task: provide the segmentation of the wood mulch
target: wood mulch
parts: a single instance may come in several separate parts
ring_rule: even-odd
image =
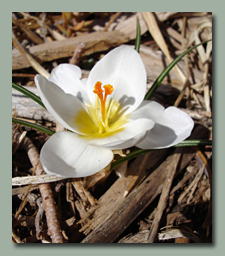
[[[45,174],[39,160],[39,152],[49,135],[27,127],[12,123],[12,243],[212,243],[212,146],[184,147],[155,150],[122,163],[112,171],[106,169],[90,177],[75,179],[62,179]],[[12,16],[13,41],[12,48],[12,81],[38,94],[34,81],[35,74],[48,75],[54,67],[61,63],[72,63],[81,67],[83,77],[87,77],[94,64],[111,49],[122,44],[134,45],[136,34],[136,21],[139,17],[141,29],[141,40],[140,55],[145,65],[149,89],[155,80],[168,64],[172,60],[182,52],[193,45],[212,38],[212,14],[204,12],[180,13],[175,12],[143,13],[45,13],[14,12]],[[170,73],[156,91],[152,99],[167,107],[173,105],[188,113],[195,122],[195,127],[189,139],[212,139],[212,44],[210,42],[186,55]],[[44,126],[55,131],[63,129],[42,107],[12,88],[12,116],[17,118]],[[133,147],[122,151],[125,155],[137,148]]]

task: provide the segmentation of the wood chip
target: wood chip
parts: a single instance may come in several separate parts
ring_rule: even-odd
[[[162,232],[158,234],[158,239],[162,241],[162,240],[166,240],[178,238],[187,238],[197,243],[200,243],[201,241],[199,237],[195,234],[189,231],[183,229],[173,228],[175,229],[170,229],[166,231]]]
[[[82,243],[112,243],[139,215],[161,192],[166,178],[164,174],[168,166],[170,156],[167,160],[162,163],[159,167],[155,169],[153,173],[148,176],[144,181],[125,198],[123,196],[128,184],[127,183],[131,177],[123,177],[117,180],[98,201],[96,205],[89,209],[87,217],[81,220],[80,223],[84,225],[80,231],[82,231],[86,234],[88,234]],[[183,148],[183,152],[178,171],[184,169],[195,155],[195,150],[192,148]],[[206,129],[199,127],[192,134],[193,138],[205,138],[206,134]]]

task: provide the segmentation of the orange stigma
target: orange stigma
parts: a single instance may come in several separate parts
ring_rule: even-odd
[[[107,95],[113,94],[112,93],[114,90],[113,86],[109,84],[103,86],[103,89],[104,87],[105,91],[102,90],[101,85],[102,87],[102,83],[99,81],[97,81],[94,88],[93,92],[98,95],[99,98],[101,103],[101,107],[102,119],[104,123],[105,121],[105,106]],[[103,98],[103,96],[103,92],[106,92],[105,93]]]

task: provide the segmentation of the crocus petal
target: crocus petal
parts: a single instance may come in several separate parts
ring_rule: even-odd
[[[141,140],[142,140],[148,130],[152,129],[153,125],[154,127],[154,123],[152,120],[148,119],[140,118],[141,119],[133,120],[127,123],[121,131],[114,133],[110,136],[100,138],[98,137],[90,141],[90,144],[94,145],[99,146],[113,150],[116,149],[122,149],[127,148],[133,146],[139,142]]]
[[[166,148],[175,145],[188,137],[193,129],[194,123],[190,116],[184,112],[175,107],[169,107],[165,109],[163,106],[156,102],[150,101],[143,101],[139,108],[132,114],[133,117],[138,116],[147,116],[155,122],[155,126],[150,130],[145,138],[139,143],[136,146],[140,148],[147,149],[153,149]]]
[[[88,140],[84,139],[83,137],[73,133],[65,131],[61,131],[54,134],[44,145],[41,151],[40,155],[40,159],[44,169],[47,174],[48,174],[66,177],[83,177],[91,175],[101,170],[105,167],[111,162],[113,158],[113,154],[111,150],[106,149],[94,146],[88,144]]]
[[[52,82],[51,82],[44,77],[39,75],[38,75],[36,76],[35,77],[35,82],[40,94],[40,96],[45,106],[49,112],[56,120],[57,121],[66,128],[70,130],[75,132],[80,133],[79,129],[76,124],[75,122],[75,118],[78,112],[81,111],[86,111],[83,103],[76,97],[70,94],[66,94],[62,89]]]
[[[94,66],[89,75],[87,83],[87,87],[88,91],[92,104],[95,104],[95,96],[93,92],[94,85],[98,81],[102,82],[103,85],[108,84],[112,85],[114,88],[114,92],[109,97],[111,97],[121,104],[122,108],[126,109],[125,113],[129,113],[138,107],[144,98],[146,90],[146,73],[144,65],[138,53],[132,47],[123,45],[112,50],[106,55]]]
[[[85,86],[84,85],[80,79],[81,79],[81,70],[78,66],[71,64],[60,64],[52,70],[49,80],[50,81],[56,84],[67,93],[71,94],[77,97],[83,102],[89,102]]]
[[[106,148],[112,150],[119,150],[129,148],[134,146],[143,140],[147,134],[147,132],[142,132],[142,133],[135,136],[127,140],[118,140],[114,142],[106,144],[101,145],[101,147]]]

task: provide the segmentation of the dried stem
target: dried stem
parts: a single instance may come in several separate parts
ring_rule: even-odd
[[[33,58],[22,46],[17,39],[15,35],[12,30],[12,39],[13,43],[17,48],[21,54],[30,64],[38,73],[46,77],[47,79],[50,75],[49,72],[48,72]]]
[[[52,242],[53,243],[63,243],[63,237],[61,231],[60,225],[58,219],[56,205],[54,199],[53,193],[49,182],[48,184],[40,184],[39,187],[40,191],[43,201],[44,208],[45,210],[48,228]],[[39,153],[37,149],[32,142],[28,137],[24,137],[24,138],[20,145],[26,151],[30,161],[36,171],[36,175],[40,175],[45,173],[44,172],[43,168],[39,159]],[[14,134],[15,138],[15,139],[20,138],[21,134],[17,129]]]

